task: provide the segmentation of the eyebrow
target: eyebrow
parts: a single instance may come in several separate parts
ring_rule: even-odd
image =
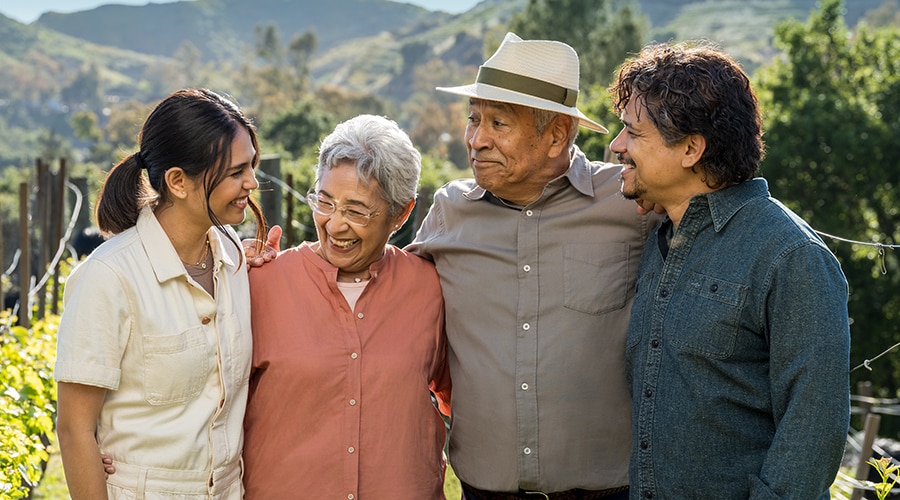
[[[624,118],[620,118],[620,119],[625,127],[634,131],[639,131],[642,130],[638,127],[636,125],[633,121],[627,120]]]
[[[246,167],[248,166],[252,167],[252,160],[248,160],[239,164],[233,165],[232,165],[225,170],[229,171],[242,170]]]

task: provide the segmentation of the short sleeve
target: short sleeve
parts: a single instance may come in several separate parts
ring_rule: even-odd
[[[68,278],[64,294],[64,309],[61,319],[58,334],[57,355],[54,377],[59,382],[80,383],[114,390],[118,388],[121,375],[121,362],[132,328],[131,310],[133,305],[130,295],[123,285],[123,276],[104,262],[89,258],[76,268]]]

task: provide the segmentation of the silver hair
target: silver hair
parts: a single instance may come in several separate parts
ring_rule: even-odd
[[[562,114],[558,112],[536,108],[530,108],[533,114],[535,126],[539,135],[542,135],[547,125],[556,117]],[[568,115],[570,119],[570,124],[568,136],[568,142],[567,147],[570,148],[574,145],[579,129],[579,122],[578,118]]]
[[[415,198],[421,170],[421,154],[416,150],[407,134],[393,121],[384,117],[364,114],[340,123],[322,142],[320,146],[316,176],[317,181],[322,178],[325,172],[345,163],[350,163],[356,166],[359,181],[366,186],[372,180],[377,182],[381,189],[381,197],[389,203],[389,213],[391,217],[401,212]]]

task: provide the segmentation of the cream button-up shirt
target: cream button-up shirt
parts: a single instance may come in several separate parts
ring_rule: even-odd
[[[217,481],[239,469],[243,442],[242,423],[245,411],[252,346],[248,275],[239,250],[214,227],[208,233],[214,257],[215,299],[190,278],[152,210],[144,208],[135,226],[108,240],[72,271],[66,285],[64,297],[65,308],[59,330],[55,380],[96,386],[109,389],[98,423],[98,436],[101,452],[111,455],[122,472],[113,475],[109,481],[127,489],[132,476],[144,478],[133,487],[153,492],[155,478],[180,484],[194,492],[208,491],[211,498],[240,498],[239,471],[236,492],[232,483],[229,496],[217,492]],[[240,240],[231,228],[226,228],[236,242]]]

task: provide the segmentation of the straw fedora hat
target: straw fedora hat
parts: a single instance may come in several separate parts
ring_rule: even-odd
[[[576,104],[579,88],[579,57],[573,48],[563,42],[543,40],[524,40],[510,31],[505,37],[497,51],[480,67],[475,83],[456,87],[436,87],[438,91],[493,101],[497,101],[557,112],[578,118],[580,126],[607,134],[606,128],[590,119],[577,109]]]

